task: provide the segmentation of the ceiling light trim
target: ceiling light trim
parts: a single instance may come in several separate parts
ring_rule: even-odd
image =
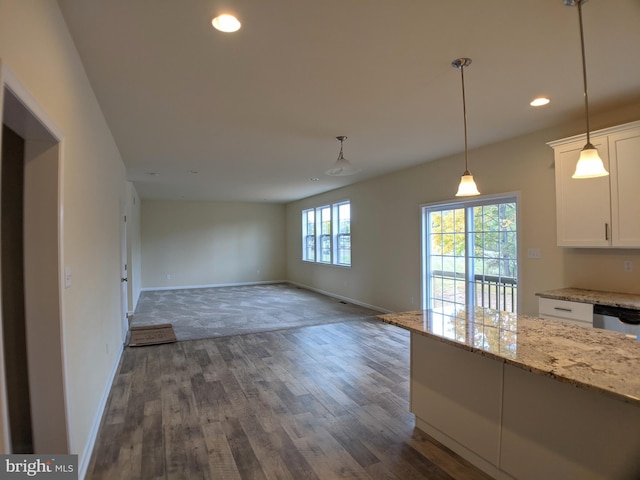
[[[536,97],[530,102],[530,106],[536,107],[545,106],[549,104],[551,100],[547,97]]]
[[[241,24],[239,20],[233,15],[229,14],[220,14],[212,19],[211,23],[214,28],[219,31],[226,33],[232,33],[237,31],[241,28]]]

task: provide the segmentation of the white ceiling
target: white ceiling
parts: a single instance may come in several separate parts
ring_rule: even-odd
[[[577,7],[567,7],[560,0],[58,0],[107,121],[127,167],[127,175],[143,198],[276,202],[290,201],[463,151],[462,103],[460,73],[450,65],[457,57],[470,57],[474,63],[464,71],[470,148],[581,118],[584,110]],[[583,8],[591,112],[609,109],[631,101],[640,104],[640,0],[590,0]],[[350,177],[328,177],[324,173],[338,157],[338,135],[347,135],[343,153],[362,172]],[[225,34],[211,28],[210,18],[223,11],[235,12],[244,26],[237,33]],[[549,106],[533,109],[528,102],[540,94],[553,99]]]

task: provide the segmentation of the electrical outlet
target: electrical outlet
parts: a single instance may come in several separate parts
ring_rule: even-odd
[[[633,263],[631,260],[628,260],[624,261],[624,271],[627,272],[632,272],[633,270]]]

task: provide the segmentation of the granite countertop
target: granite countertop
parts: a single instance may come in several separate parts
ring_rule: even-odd
[[[416,311],[378,315],[379,320],[405,329],[499,361],[582,388],[593,390],[640,407],[640,341],[621,333],[598,329],[591,329],[536,317],[494,310],[477,308],[469,314],[463,311],[455,315],[446,315],[428,311]]]
[[[536,293],[538,297],[571,301],[627,308],[636,310],[640,310],[640,294],[629,294],[573,288],[565,288],[554,290]]]

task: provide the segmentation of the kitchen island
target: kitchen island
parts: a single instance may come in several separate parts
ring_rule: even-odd
[[[411,411],[416,415],[416,426],[451,448],[496,478],[539,479],[639,478],[640,472],[640,342],[619,333],[564,324],[552,320],[492,310],[476,309],[451,315],[420,311],[381,315],[376,318],[411,331]]]

